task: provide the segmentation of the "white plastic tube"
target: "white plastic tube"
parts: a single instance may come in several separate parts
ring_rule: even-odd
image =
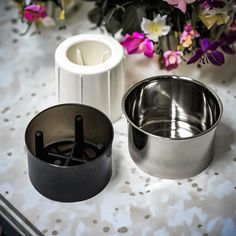
[[[89,105],[98,109],[105,113],[113,123],[121,117],[121,102],[124,91],[124,52],[122,46],[113,38],[109,36],[92,34],[85,34],[74,36],[62,42],[57,48],[55,54],[55,67],[56,89],[59,104],[60,103],[79,103]]]

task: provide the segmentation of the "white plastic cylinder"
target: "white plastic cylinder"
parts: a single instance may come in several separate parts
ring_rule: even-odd
[[[106,114],[113,123],[120,118],[122,114],[121,107],[121,102],[124,91],[124,52],[122,46],[113,38],[109,36],[92,34],[85,34],[71,37],[62,42],[57,48],[55,54],[55,68],[56,90],[58,99],[58,103],[76,103],[85,104],[97,108]]]

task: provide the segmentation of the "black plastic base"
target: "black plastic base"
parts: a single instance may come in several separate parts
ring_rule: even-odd
[[[28,157],[29,175],[31,181],[36,190],[37,190],[44,196],[52,200],[63,202],[72,202],[85,200],[90,198],[96,195],[103,190],[108,183],[111,177],[112,173],[112,169],[111,146],[98,158],[93,161],[89,161],[83,164],[72,166],[60,166],[44,162],[28,153]]]
[[[64,104],[49,108],[39,114],[31,121],[26,130],[25,136],[26,144],[28,150],[28,166],[30,179],[33,185],[41,194],[50,199],[62,202],[72,202],[85,200],[94,196],[104,189],[111,177],[112,173],[112,160],[111,155],[113,135],[114,134],[112,125],[109,119],[101,112],[91,107],[77,104]]]
[[[41,159],[49,163],[61,166],[73,166],[82,164],[92,160],[96,158],[102,154],[104,150],[103,151],[103,146],[104,145],[100,144],[97,145],[86,142],[84,142],[84,146],[83,151],[81,154],[80,158],[78,158],[73,155],[74,145],[74,140],[68,140],[64,141],[61,141],[51,144],[44,148],[45,150],[45,154]]]

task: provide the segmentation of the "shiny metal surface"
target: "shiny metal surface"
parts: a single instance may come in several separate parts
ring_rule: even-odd
[[[123,96],[122,107],[129,124],[129,150],[132,158],[139,167],[149,174],[163,178],[187,178],[197,174],[207,167],[213,157],[215,132],[217,125],[221,118],[223,109],[221,101],[214,91],[197,81],[185,77],[169,76],[156,76],[158,77],[149,78],[135,85]]]

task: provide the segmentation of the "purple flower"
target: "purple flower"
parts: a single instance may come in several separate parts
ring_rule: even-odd
[[[199,0],[199,3],[203,5],[201,6],[205,9],[214,8],[222,8],[226,5],[225,4],[223,0]]]
[[[236,13],[235,15],[231,22],[229,26],[229,29],[232,31],[236,31]]]
[[[32,22],[39,20],[41,18],[45,18],[47,16],[46,9],[44,6],[37,5],[33,4],[34,5],[30,5],[24,8],[24,18],[29,21]]]
[[[187,64],[191,64],[196,62],[201,59],[204,61],[204,56],[208,58],[211,63],[215,65],[220,66],[223,64],[224,64],[224,57],[223,53],[215,49],[219,48],[220,42],[217,41],[212,43],[211,43],[208,38],[205,38],[201,40],[201,48],[197,49],[197,50],[193,56],[188,60]]]
[[[219,45],[223,52],[224,51],[226,53],[233,55],[235,54],[235,50],[231,47],[229,46],[232,44],[235,42],[236,42],[236,31],[234,31],[230,32],[227,36],[226,34],[222,34],[218,41],[217,41]]]
[[[154,46],[152,41],[146,38],[145,38],[144,34],[136,32],[134,32],[133,35],[131,35],[127,34],[122,42],[120,42],[126,49],[128,54],[140,53],[144,53],[147,57],[152,58],[154,54]]]

